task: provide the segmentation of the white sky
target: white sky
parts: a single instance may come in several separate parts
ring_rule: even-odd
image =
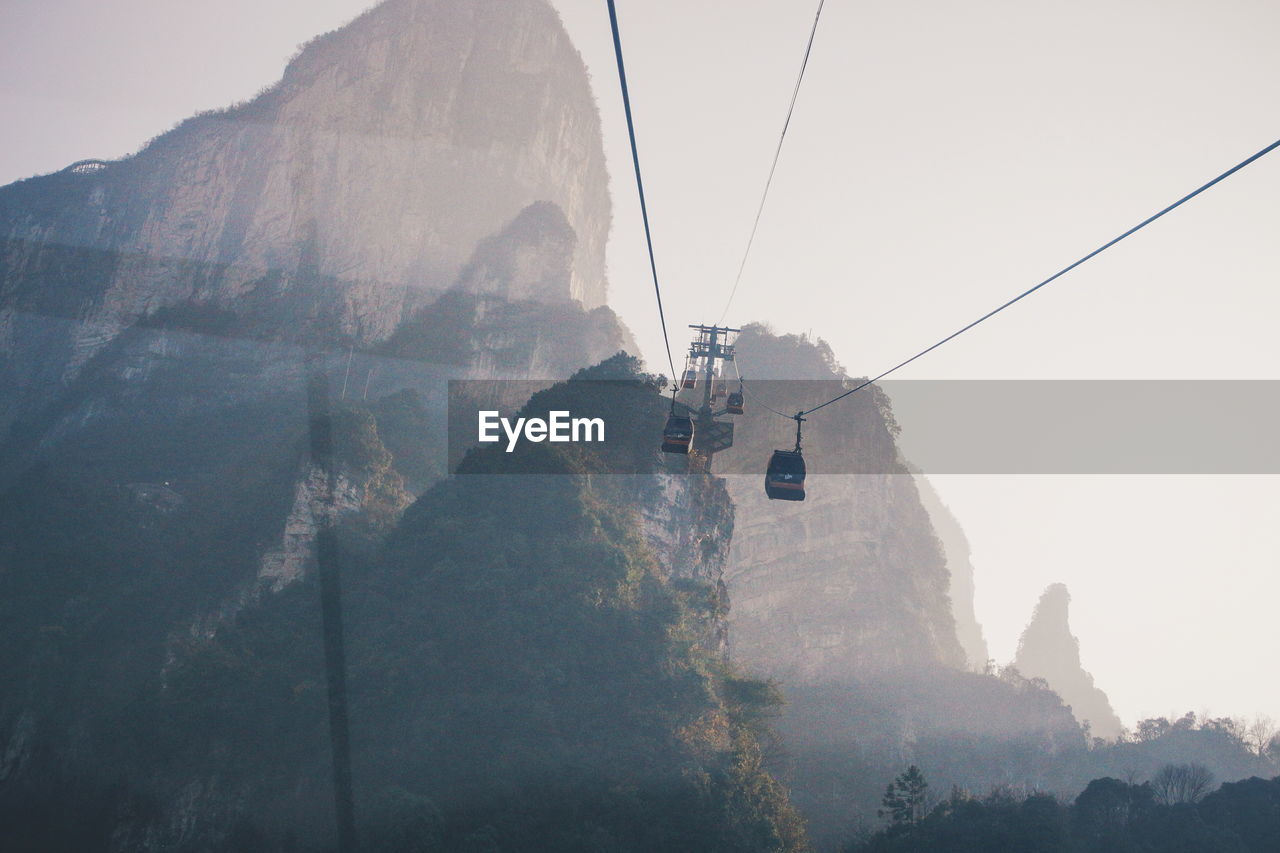
[[[981,0],[902,3],[829,0],[762,228],[729,321],[769,320],[780,331],[809,331],[828,340],[851,373],[876,373],[1026,288],[1280,136],[1280,5],[1269,0]],[[1039,592],[1051,581],[1068,584],[1084,661],[1127,723],[1151,714],[1209,709],[1216,714],[1280,713],[1280,683],[1269,677],[1280,594],[1280,490],[1275,478],[950,477],[935,478],[975,547],[979,615],[997,660],[1008,660]],[[901,378],[1280,378],[1275,319],[1280,308],[1280,153],[1276,153],[992,321],[901,373]],[[361,12],[367,0],[116,0],[7,0],[0,8],[0,114],[7,116],[0,182],[57,169],[79,158],[123,155],[193,112],[246,98],[277,78],[297,45]],[[659,263],[676,347],[684,324],[717,319],[739,263],[817,0],[618,0]],[[611,303],[631,326],[654,370],[664,363],[635,202],[604,0],[554,0],[590,68],[602,108],[615,197],[615,230],[610,249]]]

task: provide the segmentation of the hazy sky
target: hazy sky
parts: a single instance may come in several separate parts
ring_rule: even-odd
[[[828,340],[851,373],[875,374],[1034,283],[1280,136],[1280,4],[1266,0],[1002,0],[876,3],[830,0],[757,244],[729,321],[769,320],[779,331],[809,331]],[[997,660],[1008,660],[1039,592],[1052,581],[1068,584],[1084,662],[1128,724],[1145,715],[1208,709],[1217,714],[1280,713],[1280,683],[1271,677],[1280,595],[1280,484],[1273,478],[941,477],[935,483],[963,524],[974,546],[979,614]],[[905,378],[1279,378],[1280,153],[1276,153],[1000,317],[900,374]],[[223,0],[201,3],[166,0],[7,0],[0,8],[0,111],[6,118],[0,182],[57,169],[78,158],[124,155],[194,111],[246,98],[275,79],[299,43],[361,12],[366,0]],[[658,256],[675,341],[685,323],[717,320],[741,256],[817,0],[618,0]],[[631,326],[654,369],[665,363],[639,230],[604,0],[555,0],[594,77],[614,180],[615,230],[610,249],[611,303]]]

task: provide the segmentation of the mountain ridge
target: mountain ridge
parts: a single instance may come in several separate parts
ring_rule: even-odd
[[[122,329],[162,307],[186,303],[227,307],[255,294],[284,299],[301,282],[324,278],[336,332],[364,343],[385,339],[427,297],[455,285],[474,248],[537,203],[558,207],[574,234],[566,275],[544,282],[535,299],[576,302],[589,311],[605,303],[604,249],[612,216],[597,111],[580,57],[546,0],[387,0],[343,28],[309,42],[289,64],[280,82],[245,104],[192,117],[127,158],[89,170],[68,170],[0,187],[0,330],[0,388],[66,380]],[[52,362],[38,370],[17,362],[25,341],[36,341]]]

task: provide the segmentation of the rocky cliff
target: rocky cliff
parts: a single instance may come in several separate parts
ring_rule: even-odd
[[[842,849],[852,824],[873,822],[886,782],[915,762],[942,791],[954,784],[977,790],[1002,781],[1046,787],[1054,780],[1064,752],[1082,750],[1086,739],[1059,696],[1011,671],[1004,677],[971,671],[986,662],[986,649],[973,610],[972,571],[962,533],[923,477],[915,476],[897,450],[891,401],[872,386],[813,416],[804,424],[803,444],[808,465],[807,499],[796,505],[766,499],[761,474],[773,448],[789,449],[795,440],[795,423],[774,413],[806,409],[848,387],[847,376],[824,343],[797,336],[778,336],[752,324],[738,338],[739,369],[746,377],[746,414],[736,419],[734,449],[715,457],[715,470],[722,472],[735,506],[734,533],[727,570],[731,658],[742,667],[777,679],[789,702],[777,722],[786,746],[786,772],[817,849]]]
[[[920,496],[944,549],[950,577],[950,592],[958,639],[967,657],[969,668],[981,672],[988,666],[989,650],[975,611],[975,571],[970,559],[970,546],[963,528],[950,509],[942,500],[933,486],[923,474],[916,472],[916,482]]]
[[[727,575],[731,601],[730,635],[733,657],[743,666],[779,679],[783,685],[810,686],[842,683],[892,668],[964,667],[966,659],[957,637],[946,557],[912,475],[898,458],[888,401],[870,389],[806,424],[805,443],[810,473],[807,501],[797,504],[769,501],[763,493],[760,474],[726,476],[738,515]],[[760,402],[780,411],[794,411],[820,400],[815,395],[839,383],[844,375],[825,345],[794,336],[776,337],[760,326],[746,326],[738,340],[739,365],[753,378],[747,383],[748,414],[739,419],[736,447],[724,456],[724,467],[761,469],[773,448],[788,448],[794,441],[794,424],[763,409]]]
[[[786,684],[813,685],[836,683],[895,667],[962,666],[967,662],[958,643],[950,607],[945,557],[934,538],[927,513],[921,507],[914,477],[904,475],[813,475],[809,481],[810,496],[802,505],[781,507],[765,498],[759,477],[728,477],[739,519],[730,558],[729,586],[732,599],[731,636],[734,656],[743,666],[764,672]]]
[[[283,435],[296,437],[308,417],[302,401],[311,371],[329,375],[335,398],[375,405],[402,393],[416,394],[418,441],[434,454],[402,453],[408,485],[419,492],[444,471],[443,410],[446,379],[563,376],[633,345],[605,301],[604,250],[611,216],[599,123],[583,65],[546,0],[390,0],[303,48],[279,82],[245,104],[190,119],[119,163],[86,163],[0,189],[0,488],[13,486],[34,471],[109,470],[124,482],[173,482],[178,498],[215,468],[243,456],[254,429],[228,413],[251,411]],[[278,511],[279,530],[255,545],[273,589],[298,576],[310,553],[309,467],[292,446],[262,467],[293,479],[294,505]],[[222,462],[197,452],[150,458],[109,447],[130,434],[150,436],[163,447],[222,447]],[[223,611],[248,595],[243,580],[223,574]]]
[[[1078,641],[1071,632],[1068,619],[1070,594],[1063,584],[1054,584],[1046,589],[1036,607],[1031,620],[1020,639],[1014,665],[1024,677],[1043,679],[1070,707],[1077,720],[1088,724],[1093,737],[1113,739],[1121,734],[1124,726],[1111,707],[1105,693],[1094,685],[1092,675],[1082,667]]]
[[[604,251],[611,217],[597,111],[581,60],[546,0],[388,0],[342,29],[313,40],[289,65],[282,80],[245,104],[190,119],[123,161],[74,167],[0,189],[0,393],[13,400],[15,392],[64,381],[128,325],[166,306],[191,304],[233,310],[248,300],[293,306],[287,313],[295,330],[314,319],[317,287],[324,291],[325,322],[338,334],[362,343],[384,339],[431,294],[455,284],[493,292],[495,276],[462,272],[479,245],[511,226],[530,205],[563,221],[560,249],[570,256],[547,263],[515,252],[506,260],[518,270],[550,267],[502,289],[508,298],[575,302],[589,311],[605,302]],[[43,356],[36,365],[24,355],[34,348]]]

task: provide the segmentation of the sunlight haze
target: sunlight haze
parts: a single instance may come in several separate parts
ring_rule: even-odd
[[[924,3],[876,4],[829,0],[759,233],[726,323],[768,322],[775,331],[826,339],[851,376],[874,375],[1019,293],[1280,137],[1274,82],[1280,78],[1280,4],[1227,0]],[[1043,477],[938,476],[932,480],[971,540],[978,616],[996,662],[1009,663],[1039,594],[1051,583],[1065,583],[1084,665],[1129,727],[1144,717],[1208,709],[1216,716],[1280,715],[1280,684],[1270,677],[1280,588],[1280,491],[1276,477]],[[906,369],[898,379],[1280,378],[1280,239],[1280,157],[1263,159],[1015,307]],[[688,324],[718,320],[738,268],[817,4],[805,0],[621,0],[618,4],[657,257],[677,367]],[[0,8],[0,96],[7,121],[0,183],[55,171],[79,159],[123,157],[191,114],[247,99],[276,80],[300,44],[349,20],[372,4],[358,0],[225,0],[216,4],[16,0]],[[632,329],[650,370],[666,372],[603,0],[553,0],[589,69],[602,116],[613,198],[609,303]],[[816,417],[841,418],[836,405]]]

